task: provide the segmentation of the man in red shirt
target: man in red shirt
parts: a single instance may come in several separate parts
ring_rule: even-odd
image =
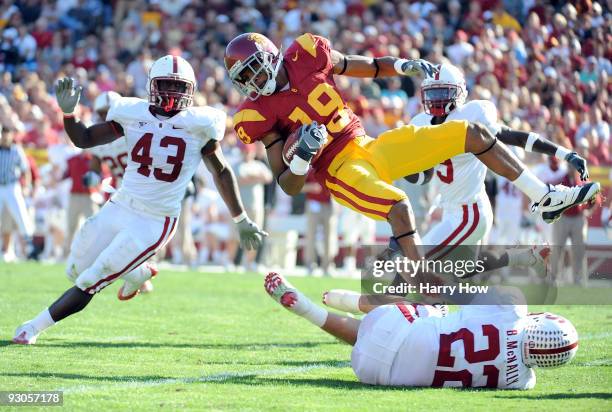
[[[328,189],[319,183],[312,172],[307,178],[303,190],[306,194],[306,208],[307,226],[305,234],[305,263],[308,269],[310,275],[317,263],[317,233],[320,226],[323,232],[323,244],[320,267],[323,271],[323,275],[329,275],[332,268],[332,264],[334,255],[335,243],[337,236],[337,212],[334,204],[331,200],[331,195]]]
[[[70,246],[75,232],[79,225],[81,217],[86,218],[94,214],[97,210],[97,206],[92,199],[91,195],[95,190],[95,182],[85,179],[85,175],[89,172],[93,155],[88,152],[81,152],[69,158],[68,157],[66,171],[64,175],[64,179],[69,178],[72,183],[67,214],[67,221],[66,246],[64,249],[66,253],[70,250]]]

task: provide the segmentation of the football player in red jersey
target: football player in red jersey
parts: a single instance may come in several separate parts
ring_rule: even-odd
[[[328,39],[310,34],[299,36],[283,54],[267,37],[257,33],[244,33],[235,38],[226,46],[225,63],[229,76],[237,90],[247,97],[234,116],[234,128],[245,145],[260,141],[265,145],[272,170],[281,188],[291,196],[300,192],[311,166],[319,179],[330,191],[336,201],[343,205],[375,219],[389,221],[394,237],[406,257],[420,259],[415,220],[410,204],[404,192],[394,187],[391,182],[402,177],[428,169],[460,153],[471,152],[497,174],[505,176],[532,199],[540,211],[558,215],[569,206],[585,202],[593,198],[600,189],[596,182],[588,188],[550,188],[539,180],[502,144],[483,126],[462,121],[449,121],[437,126],[403,126],[383,133],[374,140],[366,135],[360,121],[343,100],[335,85],[334,75],[375,78],[415,74],[432,71],[432,66],[423,60],[409,60],[392,57],[371,58],[362,56],[346,56],[332,48]],[[283,139],[301,126],[298,149],[288,168],[282,161]],[[314,156],[322,150],[321,155],[313,161]]]

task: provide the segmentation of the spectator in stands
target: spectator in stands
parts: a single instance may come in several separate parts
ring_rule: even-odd
[[[92,198],[95,188],[85,177],[90,168],[90,163],[94,155],[88,152],[82,151],[75,154],[67,159],[67,167],[64,175],[64,179],[69,179],[71,183],[70,195],[68,204],[67,215],[68,222],[67,226],[66,243],[64,249],[65,254],[67,255],[74,235],[81,223],[81,219],[85,219],[91,216],[97,211],[97,207]]]
[[[324,276],[329,276],[335,273],[335,265],[333,265],[333,259],[335,255],[336,245],[336,240],[338,235],[337,228],[337,208],[334,202],[331,201],[331,196],[327,188],[321,185],[311,172],[308,177],[303,189],[306,194],[306,221],[305,244],[305,253],[304,260],[309,274],[313,274],[316,268],[320,268]],[[319,235],[319,228],[321,232]]]

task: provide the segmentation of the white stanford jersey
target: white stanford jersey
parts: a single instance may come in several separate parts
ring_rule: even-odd
[[[482,163],[471,153],[464,153],[456,156],[434,167],[434,183],[440,186],[438,191],[441,195],[441,206],[446,207],[472,203],[486,195],[484,188],[484,183],[487,167]],[[491,102],[484,100],[473,100],[454,110],[447,116],[446,120],[466,120],[470,122],[478,122],[484,124],[494,135],[500,130],[497,121],[497,109]],[[432,116],[425,113],[421,113],[413,117],[410,123],[417,126],[431,126]]]
[[[444,317],[424,317],[419,305],[398,304],[380,307],[369,313],[361,323],[358,339],[353,352],[353,368],[360,380],[366,383],[395,386],[474,387],[484,387],[506,389],[529,389],[535,387],[535,372],[523,364],[520,343],[526,322],[527,307],[516,305],[487,305],[463,306],[461,310]]]
[[[118,122],[122,127],[127,141],[127,166],[123,178],[122,186],[112,198],[118,201],[128,200],[133,204],[138,204],[139,209],[162,216],[179,216],[181,204],[187,186],[195,172],[201,159],[201,149],[211,140],[221,140],[225,132],[226,113],[211,107],[190,107],[167,119],[161,121],[150,112],[148,102],[142,99],[122,97],[112,101],[106,120]]]
[[[95,156],[99,158],[101,163],[106,164],[110,170],[113,177],[119,187],[119,181],[123,176],[127,167],[127,159],[128,155],[127,150],[127,138],[123,136],[107,144],[94,147],[88,150]]]

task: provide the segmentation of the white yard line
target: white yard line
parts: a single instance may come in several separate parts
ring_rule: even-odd
[[[350,366],[350,362],[338,364],[311,364],[298,367],[271,369],[262,369],[246,372],[222,372],[210,375],[206,375],[201,377],[185,378],[160,379],[123,381],[117,384],[99,385],[80,385],[55,389],[64,392],[64,394],[76,394],[98,392],[107,392],[111,390],[134,388],[140,388],[179,384],[184,384],[214,382],[220,382],[236,378],[279,375],[287,375],[307,372],[312,370],[336,367],[346,367]]]

